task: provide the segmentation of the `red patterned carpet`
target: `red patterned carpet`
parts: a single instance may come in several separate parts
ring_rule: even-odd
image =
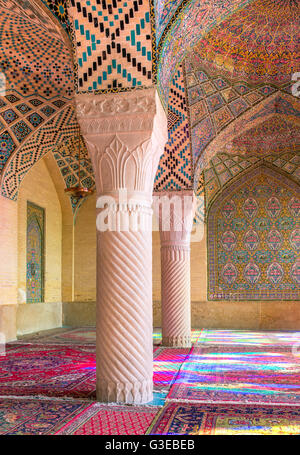
[[[86,344],[81,345],[69,344],[41,344],[36,343],[23,344],[19,343],[12,343],[6,347],[6,356],[0,356],[0,395],[62,397],[85,398],[95,398],[96,382],[96,361],[95,346]],[[154,390],[169,390],[177,375],[179,369],[189,353],[190,349],[181,349],[165,348],[154,346]]]
[[[88,409],[84,410],[60,430],[55,434],[64,435],[144,435],[160,408],[155,406],[151,407],[141,406],[118,406],[93,404]]]
[[[154,338],[154,400],[146,406],[105,405],[95,402],[96,367],[95,354],[95,342],[87,341],[95,335],[89,328],[55,331],[16,342],[7,344],[6,354],[0,356],[0,434],[101,434],[122,435],[157,434],[300,434],[300,332],[260,332],[209,330],[193,331],[193,345],[191,349],[158,347],[160,332],[156,330]]]
[[[0,356],[0,395],[31,396],[63,397],[84,398],[95,396],[95,370],[96,366],[95,355],[95,347],[86,345],[65,345],[23,344],[13,344],[9,345],[5,356]]]

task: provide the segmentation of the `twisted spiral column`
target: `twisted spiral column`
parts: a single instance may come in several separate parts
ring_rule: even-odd
[[[76,106],[77,116],[90,156],[95,176],[97,195],[97,297],[96,324],[97,400],[104,402],[135,403],[146,403],[153,400],[152,294],[152,195],[154,180],[160,157],[167,139],[167,119],[155,88],[151,87],[142,90],[97,95],[93,94],[80,94],[76,96]]]
[[[98,232],[98,269],[97,274],[98,292],[97,319],[97,378],[97,399],[106,402],[144,403],[152,400],[152,362],[153,358],[152,335],[152,259],[151,230],[134,232]]]
[[[181,347],[187,347],[191,345],[191,322],[190,299],[190,249],[189,245],[167,245],[161,244],[162,286],[162,342],[164,346]]]

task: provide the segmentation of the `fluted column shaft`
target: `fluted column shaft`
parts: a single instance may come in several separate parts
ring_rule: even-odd
[[[145,403],[152,400],[153,382],[152,298],[152,193],[155,173],[167,138],[166,118],[154,89],[148,89],[134,92],[95,96],[81,95],[77,97],[77,108],[78,118],[94,168],[98,198],[97,203],[97,303],[96,326],[97,389],[97,400],[104,402]]]
[[[193,191],[160,192],[161,208],[159,211],[155,209],[158,215],[161,241],[161,278],[162,312],[162,342],[164,346],[179,347],[187,347],[191,345],[191,308],[190,277],[190,236],[192,228],[195,205],[195,199]],[[166,203],[169,207],[166,211]]]

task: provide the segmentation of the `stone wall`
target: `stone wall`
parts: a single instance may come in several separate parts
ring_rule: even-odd
[[[26,303],[26,243],[27,221],[27,200],[45,209],[45,283],[44,302],[61,302],[61,276],[62,270],[61,266],[62,256],[62,221],[61,208],[56,189],[49,173],[43,159],[37,163],[25,177],[21,184],[18,197],[18,303]]]

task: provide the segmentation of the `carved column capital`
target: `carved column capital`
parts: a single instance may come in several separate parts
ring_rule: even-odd
[[[78,120],[89,151],[95,173],[96,185],[98,194],[112,194],[120,189],[126,188],[130,192],[146,193],[148,199],[152,197],[153,184],[160,156],[163,152],[164,146],[167,141],[167,119],[155,88],[127,92],[113,93],[97,95],[76,95],[76,107]]]
[[[83,134],[103,134],[111,132],[119,132],[142,131],[152,130],[153,120],[156,113],[156,109],[155,88],[140,90],[127,92],[111,93],[98,95],[90,94],[77,94],[75,100],[78,120]]]
[[[161,240],[161,248],[165,248],[167,247],[179,249],[190,249],[190,235],[192,230],[194,217],[196,206],[196,198],[193,190],[180,190],[178,191],[169,191],[155,192],[153,195],[153,209],[159,223],[159,227]]]

